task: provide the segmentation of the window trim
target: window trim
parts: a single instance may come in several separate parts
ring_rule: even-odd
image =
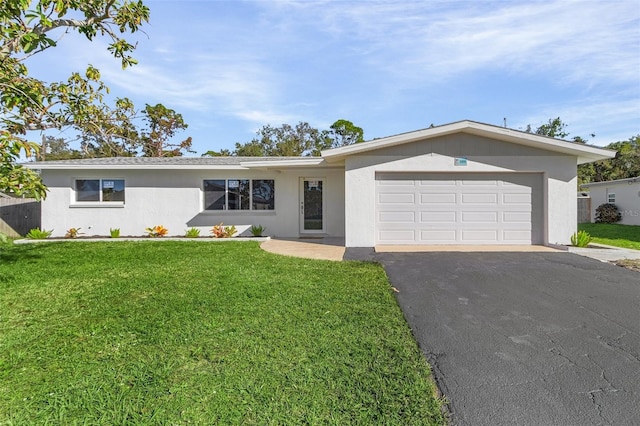
[[[120,208],[125,206],[126,200],[126,192],[127,186],[125,177],[111,177],[107,178],[101,177],[73,177],[71,185],[71,200],[70,207],[107,207]],[[95,201],[78,201],[77,180],[97,180],[99,183],[99,200]],[[103,181],[123,181],[125,199],[122,201],[104,201],[103,198]]]
[[[275,188],[276,178],[258,178],[222,177],[220,178],[203,178],[201,186],[202,195],[201,198],[201,212],[209,214],[264,214],[274,214],[276,209],[275,196]],[[249,181],[249,190],[248,188],[249,198],[248,209],[229,209],[229,181]],[[254,209],[254,181],[272,181],[273,185],[273,209]],[[207,181],[224,181],[225,190],[224,209],[206,209],[206,197],[205,182]]]

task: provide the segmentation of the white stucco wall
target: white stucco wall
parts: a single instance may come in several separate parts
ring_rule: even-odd
[[[222,222],[226,225],[235,225],[243,235],[250,235],[248,228],[252,225],[266,226],[266,235],[282,237],[299,237],[299,181],[301,177],[325,178],[325,203],[326,236],[344,237],[344,175],[342,169],[316,168],[288,170],[182,170],[169,169],[161,170],[42,170],[42,177],[49,190],[48,196],[42,204],[42,228],[54,231],[53,236],[63,236],[68,228],[80,228],[85,235],[109,235],[110,228],[120,228],[122,236],[140,236],[145,234],[145,228],[161,224],[169,229],[169,235],[184,235],[185,230],[192,227],[200,228],[202,236],[208,236],[212,226]],[[204,179],[275,179],[275,211],[203,211],[204,199],[202,183]],[[75,202],[74,179],[125,179],[125,204],[117,207],[96,203],[90,206],[85,203],[79,205]]]
[[[597,207],[608,202],[608,194],[611,193],[615,194],[615,204],[618,208],[621,214],[622,218],[618,223],[626,225],[640,225],[640,182],[625,181],[617,183],[600,183],[589,188],[590,192],[592,213],[591,214],[592,220],[595,221]]]
[[[468,134],[457,134],[346,157],[345,161],[346,215],[346,245],[350,247],[372,247],[375,243],[375,172],[518,172],[537,173],[541,175],[543,192],[542,198],[533,209],[540,209],[544,222],[541,226],[544,234],[544,243],[559,244],[568,244],[577,227],[576,210],[577,160],[575,156],[558,154],[505,142],[491,140]],[[467,157],[467,166],[456,166],[453,160],[457,157]]]

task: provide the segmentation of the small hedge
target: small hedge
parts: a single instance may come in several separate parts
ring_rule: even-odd
[[[598,223],[615,223],[621,221],[621,214],[615,204],[605,203],[597,207],[596,211],[595,222]]]

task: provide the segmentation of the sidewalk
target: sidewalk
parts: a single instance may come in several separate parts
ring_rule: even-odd
[[[640,250],[635,250],[622,248],[600,244],[591,243],[588,247],[584,248],[569,246],[568,251],[572,253],[602,261],[603,262],[608,262],[625,259],[640,259]]]

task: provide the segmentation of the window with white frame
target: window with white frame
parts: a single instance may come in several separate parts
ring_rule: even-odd
[[[103,202],[124,203],[125,199],[125,183],[124,179],[75,179],[75,202]]]
[[[616,198],[615,193],[608,193],[607,196],[607,202],[611,204],[615,204],[615,200]]]
[[[204,203],[204,210],[215,210],[274,210],[275,206],[275,181],[271,179],[211,179],[203,181]]]

